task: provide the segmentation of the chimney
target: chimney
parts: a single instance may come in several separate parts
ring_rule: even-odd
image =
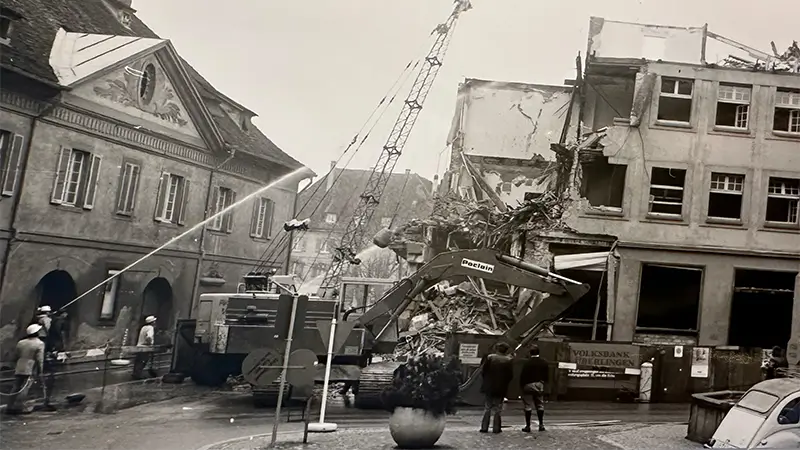
[[[412,172],[411,171],[410,169],[405,169],[405,174],[408,175]]]
[[[333,184],[335,176],[335,173],[336,161],[331,161],[330,164],[330,169],[328,174],[326,177],[326,192],[330,190]]]
[[[439,180],[438,174],[435,174],[433,178],[431,193],[431,195],[435,195],[437,188],[438,182],[438,178]]]

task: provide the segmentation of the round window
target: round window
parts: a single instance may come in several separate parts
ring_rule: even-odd
[[[139,96],[143,103],[147,104],[152,100],[155,88],[156,78],[156,73],[155,66],[151,63],[146,65],[142,73],[139,84]]]

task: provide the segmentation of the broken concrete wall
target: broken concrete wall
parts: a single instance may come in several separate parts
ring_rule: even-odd
[[[706,33],[706,27],[693,27],[687,28],[670,26],[650,25],[607,20],[599,17],[591,17],[587,51],[589,55],[598,58],[625,58],[655,60],[695,64],[704,64],[704,53]]]
[[[467,79],[460,87],[456,114],[450,136],[464,152],[470,155],[530,160],[540,155],[547,160],[553,160],[550,144],[559,141],[569,106],[572,87],[491,81]]]
[[[449,190],[469,199],[480,200],[484,197],[478,188],[473,192],[473,181],[464,168],[458,150],[463,151],[493,191],[506,203],[513,206],[523,203],[525,199],[543,193],[546,187],[536,181],[556,158],[549,145],[559,142],[568,114],[573,87],[500,82],[468,79],[459,86],[459,96],[448,142],[453,146],[449,169],[443,180]],[[569,137],[575,136],[576,121],[568,132]],[[577,101],[573,107],[573,117],[577,116]]]

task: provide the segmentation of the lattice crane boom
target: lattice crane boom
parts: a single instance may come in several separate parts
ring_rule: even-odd
[[[351,263],[358,264],[357,253],[363,244],[365,231],[380,201],[387,183],[402,152],[440,68],[460,14],[471,8],[469,0],[455,0],[454,10],[445,22],[437,26],[432,33],[436,35],[435,40],[425,58],[408,95],[405,100],[401,111],[383,147],[377,163],[374,167],[367,181],[364,191],[360,194],[357,206],[346,227],[339,244],[333,251],[333,260],[324,277],[319,294],[322,298],[330,298],[340,283],[342,273]]]

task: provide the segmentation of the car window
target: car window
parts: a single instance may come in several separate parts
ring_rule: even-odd
[[[778,402],[779,398],[775,395],[760,391],[751,390],[742,397],[736,405],[753,411],[762,414],[767,412]]]
[[[800,423],[800,397],[794,399],[790,401],[783,407],[778,415],[777,420],[779,424],[783,425],[792,424],[796,424]]]

